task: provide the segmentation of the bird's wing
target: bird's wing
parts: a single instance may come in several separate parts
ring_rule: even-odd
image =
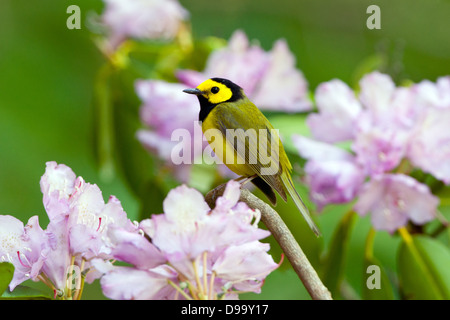
[[[307,208],[304,204],[294,187],[289,171],[291,166],[280,140],[277,131],[272,131],[273,127],[260,111],[250,102],[240,107],[233,104],[225,104],[217,106],[216,115],[217,126],[226,139],[236,152],[245,162],[263,181],[258,181],[256,185],[263,191],[265,187],[258,186],[264,182],[278,192],[285,202],[287,201],[286,190],[293,199],[296,205],[310,227],[318,237],[320,232],[311,217]],[[243,107],[251,109],[246,112],[241,111]],[[270,192],[267,197],[272,201]],[[230,128],[236,129],[230,132]],[[264,138],[265,131],[267,139]]]
[[[283,160],[284,152],[279,149],[284,147],[282,147],[278,133],[260,111],[250,101],[243,106],[240,107],[234,104],[222,104],[216,107],[221,109],[216,110],[215,114],[218,128],[235,151],[255,173],[270,186],[276,190],[285,201],[287,200],[286,194],[282,182],[280,178],[280,174],[283,169]],[[248,112],[243,112],[242,108],[246,108]]]

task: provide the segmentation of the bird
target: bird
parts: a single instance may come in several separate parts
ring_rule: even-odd
[[[292,198],[296,206],[316,236],[321,236],[321,232],[311,217],[307,208],[295,188],[291,176],[292,166],[285,151],[278,133],[266,117],[248,98],[241,87],[230,80],[217,77],[205,80],[195,88],[184,89],[183,92],[197,96],[200,105],[199,120],[201,124],[203,133],[218,158],[223,160],[225,165],[239,176],[237,180],[243,184],[250,181],[264,193],[274,206],[277,201],[275,190],[283,200],[287,203],[287,193]]]

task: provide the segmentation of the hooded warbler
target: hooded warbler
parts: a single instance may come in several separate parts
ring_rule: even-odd
[[[314,233],[320,237],[320,232],[309,214],[308,210],[295,189],[290,173],[292,166],[283,147],[277,131],[262,113],[246,96],[242,88],[229,80],[221,78],[212,78],[205,81],[195,88],[182,90],[186,93],[197,95],[200,105],[199,119],[202,124],[202,131],[216,155],[227,165],[230,170],[242,177],[236,180],[250,181],[255,185],[266,195],[274,206],[276,202],[276,196],[273,190],[276,190],[283,200],[287,201],[286,191],[293,199],[297,207]]]

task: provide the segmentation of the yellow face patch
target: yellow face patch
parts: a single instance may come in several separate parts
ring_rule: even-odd
[[[210,78],[199,85],[197,88],[203,92],[203,96],[208,99],[209,103],[216,104],[229,100],[232,96],[232,91],[228,87],[221,83],[215,81]]]

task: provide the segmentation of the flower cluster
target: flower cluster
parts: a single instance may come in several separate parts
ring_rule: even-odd
[[[118,200],[112,195],[105,205],[99,186],[86,183],[82,177],[77,177],[69,167],[55,162],[48,162],[45,174],[40,178],[44,205],[50,221],[45,231],[40,227],[37,216],[31,217],[26,225],[12,216],[0,216],[0,260],[10,262],[16,267],[10,286],[10,291],[25,280],[42,281],[54,291],[55,298],[68,299],[80,299],[85,280],[88,284],[101,277],[102,288],[107,297],[115,299],[225,299],[236,298],[239,292],[259,292],[265,278],[277,265],[268,253],[269,245],[257,241],[268,236],[269,232],[258,228],[259,212],[251,209],[244,203],[239,202],[240,184],[234,181],[230,181],[223,196],[218,198],[215,210],[210,209],[199,192],[184,185],[170,191],[163,204],[164,213],[142,221],[138,224],[130,221]],[[133,267],[113,266],[111,260],[128,262]]]
[[[266,52],[257,45],[251,45],[245,33],[237,30],[231,37],[227,46],[212,52],[207,61],[205,70],[201,72],[190,70],[179,70],[176,75],[180,83],[170,83],[160,80],[139,80],[136,84],[136,91],[143,104],[141,108],[141,119],[147,128],[138,131],[137,136],[142,144],[172,166],[170,152],[175,143],[172,139],[172,132],[176,129],[183,128],[189,131],[192,138],[198,122],[199,108],[197,98],[181,93],[187,87],[195,87],[208,78],[215,77],[221,77],[231,79],[242,87],[251,100],[262,109],[289,112],[306,111],[312,109],[312,104],[308,97],[307,83],[302,73],[295,66],[295,59],[284,40],[278,40],[270,52]],[[189,177],[190,166],[182,165],[175,167],[175,173],[180,181],[187,182]],[[200,156],[204,148],[192,151],[192,160]],[[187,141],[190,147],[194,145],[194,141]],[[207,146],[206,142],[202,141],[203,148]],[[283,95],[278,94],[282,91]]]
[[[54,291],[56,297],[78,299],[81,295],[81,281],[90,283],[102,275],[92,266],[91,259],[111,259],[111,243],[107,235],[109,229],[113,226],[118,226],[132,233],[138,231],[137,226],[130,221],[117,198],[111,196],[106,204],[97,185],[88,183],[81,177],[77,177],[69,167],[55,162],[47,162],[45,173],[42,177],[40,183],[44,206],[50,221],[45,231],[40,227],[37,216],[31,217],[25,227],[22,222],[11,216],[0,216],[0,252],[1,260],[11,262],[15,267],[14,277],[9,286],[11,290],[24,281],[30,279],[34,281],[42,281]],[[71,274],[78,271],[76,280]],[[76,286],[72,283],[72,279],[78,281]]]
[[[407,87],[396,87],[389,76],[376,71],[363,77],[360,82],[360,91],[358,96],[341,80],[332,80],[318,86],[315,95],[318,112],[308,115],[307,122],[314,139],[296,135],[292,137],[300,155],[308,160],[305,167],[306,177],[311,189],[311,198],[321,210],[326,204],[348,202],[358,197],[354,209],[363,216],[371,211],[374,228],[393,232],[410,220],[417,224],[422,224],[434,218],[439,200],[432,194],[427,186],[408,175],[412,168],[417,168],[448,184],[450,183],[450,132],[447,127],[450,122],[450,77],[439,78],[436,83],[426,81]],[[345,150],[336,144],[350,142],[350,149]]]
[[[128,38],[147,39],[171,39],[175,37],[184,23],[189,18],[189,13],[175,0],[152,0],[148,1],[136,0],[105,0],[105,9],[102,15],[102,22],[107,27],[109,35],[109,45],[113,50]]]
[[[116,243],[111,253],[115,259],[126,262],[132,266],[114,266],[101,260],[94,260],[94,265],[106,274],[100,279],[105,296],[114,299],[236,299],[239,292],[259,292],[264,279],[277,265],[267,252],[270,245],[257,241],[268,236],[270,232],[257,228],[259,211],[252,210],[245,203],[239,202],[240,184],[231,180],[227,185],[224,195],[217,200],[215,209],[211,210],[199,192],[183,185],[170,191],[163,203],[164,214],[153,215],[139,224],[145,236],[138,235],[122,228],[111,229],[110,238]]]
[[[275,42],[271,51],[266,53],[260,46],[250,44],[248,39],[244,32],[238,30],[233,33],[226,47],[215,51],[207,59],[205,69],[201,72],[190,70],[180,70],[177,74],[178,80],[189,87],[195,87],[206,79],[213,77],[219,77],[230,79],[243,88],[249,98],[263,110],[274,110],[288,112],[310,111],[313,105],[308,97],[308,85],[301,71],[295,68],[295,57],[290,51],[285,40],[281,39]]]

